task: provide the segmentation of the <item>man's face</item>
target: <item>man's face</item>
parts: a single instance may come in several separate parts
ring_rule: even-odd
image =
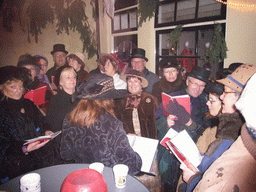
[[[239,98],[240,97],[236,95],[234,90],[225,85],[223,94],[220,97],[220,98],[222,101],[222,113],[234,113],[236,110],[235,104]]]
[[[187,87],[187,91],[189,95],[196,98],[197,97],[201,95],[206,85],[206,83],[193,77],[191,77],[189,76],[186,81]]]
[[[146,65],[146,61],[144,59],[140,58],[133,58],[131,61],[131,65],[133,69],[137,70],[142,72],[144,69]]]
[[[66,63],[66,54],[64,52],[58,51],[59,52],[55,52],[53,55],[53,59],[57,66],[60,67],[65,65]]]

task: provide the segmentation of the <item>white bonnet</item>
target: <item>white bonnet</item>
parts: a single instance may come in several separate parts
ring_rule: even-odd
[[[241,113],[245,119],[247,127],[252,128],[256,130],[256,72],[249,80],[246,85],[239,99],[236,103],[236,107]]]

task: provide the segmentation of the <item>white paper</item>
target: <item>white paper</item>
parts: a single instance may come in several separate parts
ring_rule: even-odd
[[[144,137],[127,135],[128,137],[129,142],[134,151],[138,153],[140,156],[142,160],[142,165],[141,170],[142,172],[151,173],[151,169],[153,165],[159,141],[157,139],[153,139]]]

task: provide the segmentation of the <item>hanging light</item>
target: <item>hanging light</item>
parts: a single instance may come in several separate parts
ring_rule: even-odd
[[[253,4],[246,4],[236,3],[232,3],[226,2],[222,0],[214,0],[216,1],[223,4],[230,6],[243,7],[255,7],[255,5]]]

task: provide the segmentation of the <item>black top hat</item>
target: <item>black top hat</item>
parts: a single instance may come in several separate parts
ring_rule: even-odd
[[[148,60],[145,56],[145,50],[140,48],[136,48],[132,50],[131,58],[142,58],[146,60],[147,62]]]
[[[210,71],[205,69],[198,66],[194,66],[192,70],[188,75],[189,76],[193,77],[206,83],[208,83],[208,79],[210,75],[211,72]]]
[[[107,75],[99,73],[100,74],[95,74],[86,79],[86,81],[80,84],[72,97],[73,102],[76,99],[95,100],[106,100],[123,98],[127,93],[127,90],[118,89],[118,90],[114,88],[114,83],[113,78]]]
[[[53,51],[51,51],[52,56],[55,52],[56,52],[60,51],[65,53],[68,54],[68,51],[65,50],[65,45],[63,44],[55,44],[53,47]]]
[[[216,82],[209,82],[206,87],[205,90],[205,92],[210,93],[214,93],[220,96],[221,95],[223,94],[224,90],[224,85],[220,84]]]
[[[180,68],[176,59],[167,58],[163,58],[159,63],[160,68],[163,70],[165,68],[171,68],[171,67],[175,68],[179,70]]]

